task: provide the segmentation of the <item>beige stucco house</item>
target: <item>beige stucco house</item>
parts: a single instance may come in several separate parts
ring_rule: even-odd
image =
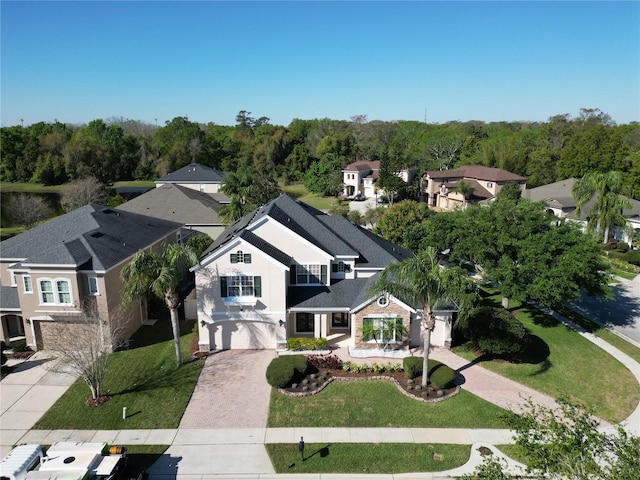
[[[168,174],[161,178],[155,181],[156,188],[169,184],[178,185],[205,193],[212,194],[219,194],[228,199],[221,191],[221,187],[224,174],[218,170],[196,163],[192,163],[188,165]],[[219,200],[224,203],[223,199]]]
[[[456,209],[465,208],[469,204],[494,198],[507,183],[516,183],[523,192],[526,188],[526,178],[501,169],[475,165],[470,165],[451,170],[444,170],[428,171],[423,174],[421,185],[421,197],[432,208],[445,211],[451,211]],[[470,193],[465,196],[459,191],[461,181],[465,181],[471,189]]]
[[[118,318],[118,334],[121,338],[112,338],[112,344],[128,337],[136,331],[147,318],[145,302],[137,304],[127,310],[123,324],[120,305],[122,288],[120,271],[138,250],[145,249],[161,250],[165,244],[176,242],[182,224],[113,209],[95,204],[89,204],[1,242],[0,247],[0,295],[1,339],[6,342],[23,337],[32,349],[46,349],[55,339],[59,323],[63,321],[72,325],[77,322],[79,331],[83,308],[96,312],[112,332],[113,322]]]
[[[380,161],[357,161],[348,165],[342,170],[343,174],[344,196],[351,197],[356,195],[360,195],[365,198],[376,198],[376,193],[375,183],[378,179],[380,168]],[[417,168],[406,168],[398,173],[398,176],[404,180],[407,184],[411,183],[415,177],[418,170]]]
[[[370,321],[376,328],[389,320],[404,325],[404,338],[385,338],[390,345],[421,345],[420,316],[415,308],[393,297],[368,295],[369,287],[376,277],[389,263],[402,261],[412,253],[381,238],[339,216],[328,215],[286,195],[282,195],[229,226],[203,255],[200,264],[192,269],[196,274],[197,310],[200,349],[204,351],[223,349],[270,349],[282,347],[289,337],[325,337],[332,344],[362,348],[374,347],[374,339],[362,338],[362,325]],[[438,320],[432,339],[433,345],[446,345],[451,339],[451,326],[455,309],[444,306],[437,313]]]

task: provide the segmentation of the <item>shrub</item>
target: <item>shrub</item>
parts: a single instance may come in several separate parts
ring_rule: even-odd
[[[450,367],[435,360],[429,360],[429,381],[439,389],[444,389],[451,388],[455,386],[456,373]]]
[[[12,342],[11,343],[11,348],[14,353],[24,352],[28,350],[27,343],[26,345],[26,340],[22,339],[23,340],[19,340]]]
[[[616,250],[623,253],[628,251],[629,250],[629,246],[627,243],[623,242],[618,242],[616,248]]]
[[[297,373],[304,374],[307,368],[305,357],[301,355],[285,355],[273,359],[267,367],[266,376],[267,381],[272,387],[283,388],[290,384]]]
[[[318,338],[296,337],[290,337],[287,341],[287,349],[292,351],[307,350],[324,350],[328,348],[328,340],[325,338]]]
[[[414,357],[410,356],[403,359],[403,367],[407,377],[411,379],[416,377],[422,375],[423,369],[423,357]]]
[[[518,353],[522,350],[527,332],[521,322],[508,311],[502,308],[485,306],[474,309],[470,314],[466,325],[463,329],[464,334],[475,347],[486,353],[496,355],[513,355]]]
[[[342,369],[343,365],[341,360],[335,355],[308,355],[306,358],[307,363],[319,369]]]
[[[631,264],[638,266],[640,266],[640,250],[628,250],[624,255],[624,260]]]

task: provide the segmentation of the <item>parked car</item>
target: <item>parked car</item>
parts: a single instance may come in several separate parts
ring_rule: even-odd
[[[365,199],[363,195],[359,193],[355,195],[354,194],[353,201],[363,201]]]

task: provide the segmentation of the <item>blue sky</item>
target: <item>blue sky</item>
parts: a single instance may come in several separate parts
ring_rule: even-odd
[[[1,14],[1,124],[5,126],[55,120],[68,123],[85,123],[97,118],[121,117],[161,124],[177,116],[187,116],[193,121],[232,125],[239,110],[251,111],[254,117],[268,116],[273,124],[287,125],[295,118],[348,119],[355,115],[367,115],[369,120],[425,120],[438,123],[454,120],[513,121],[544,121],[556,114],[578,115],[580,108],[598,108],[620,123],[640,121],[640,2],[483,2],[381,2],[245,2],[151,2],[62,2],[0,1]]]

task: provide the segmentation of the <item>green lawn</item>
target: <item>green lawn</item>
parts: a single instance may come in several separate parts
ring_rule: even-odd
[[[336,204],[337,199],[333,197],[325,197],[310,193],[307,190],[303,184],[292,184],[288,185],[281,185],[280,187],[282,191],[315,208],[325,211],[330,209]]]
[[[111,400],[98,407],[86,407],[83,402],[90,392],[83,380],[76,381],[49,411],[39,420],[34,428],[41,429],[156,429],[177,427],[191,396],[203,365],[202,360],[194,361],[189,360],[189,344],[192,334],[193,322],[181,322],[183,329],[181,340],[184,365],[180,369],[176,369],[174,348],[169,320],[159,320],[154,326],[143,326],[134,336],[131,349],[115,353],[111,356],[107,374],[102,390],[111,394]],[[128,408],[128,418],[122,419],[122,407]]]
[[[114,182],[113,185],[114,188],[127,187],[148,187],[155,188],[155,181],[146,181],[140,180],[138,181],[122,181]]]
[[[469,461],[471,445],[431,444],[398,444],[388,443],[382,444],[322,443],[322,444],[305,444],[305,462],[302,461],[297,444],[269,444],[265,446],[275,470],[278,474],[325,473],[380,474],[419,472],[436,472],[458,467]]]
[[[535,341],[529,352],[522,356],[521,363],[513,363],[501,361],[481,361],[482,366],[503,376],[514,380],[556,398],[563,397],[593,408],[595,415],[615,424],[627,417],[635,408],[640,400],[640,389],[637,381],[630,371],[615,359],[591,342],[533,307],[521,306],[513,310],[533,337]],[[456,353],[470,360],[476,359],[474,353],[462,346],[453,349]]]
[[[47,186],[43,184],[25,183],[16,183],[0,182],[0,192],[13,192],[36,193],[59,193],[63,190],[66,185],[51,185]]]
[[[272,389],[268,422],[268,427],[386,427],[477,428],[508,428],[502,417],[504,410],[463,390],[458,395],[441,402],[427,403],[412,399],[402,394],[395,385],[388,381],[380,380],[354,382],[333,382],[320,393],[306,397],[290,397]]]

